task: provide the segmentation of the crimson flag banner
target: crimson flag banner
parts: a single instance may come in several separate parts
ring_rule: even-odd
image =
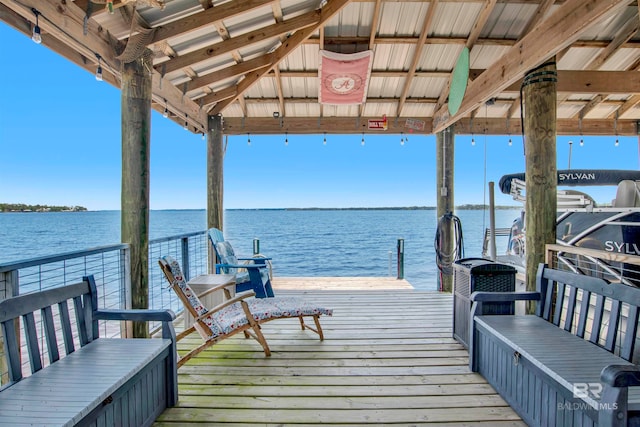
[[[361,104],[365,101],[372,65],[373,51],[370,50],[352,54],[342,54],[329,51],[321,50],[320,55],[319,77],[320,81],[319,100],[320,104],[342,105]]]

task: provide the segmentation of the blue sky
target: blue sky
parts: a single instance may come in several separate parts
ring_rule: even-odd
[[[0,202],[60,205],[81,205],[93,210],[120,208],[121,151],[120,128],[120,91],[105,82],[97,82],[92,75],[0,22],[1,53],[5,66],[0,67],[0,81],[5,82],[0,100],[0,145],[2,154],[0,172]],[[251,135],[250,146],[245,135],[228,137],[225,164],[225,208],[341,207],[434,206],[436,202],[435,136],[406,134],[410,139],[402,146],[398,134],[365,135],[365,146],[361,145],[362,135],[327,135],[327,144],[323,145],[323,135],[290,135],[286,146],[283,136]],[[206,142],[198,135],[191,134],[154,111],[152,117],[151,154],[151,209],[206,208]],[[456,136],[455,179],[455,201],[457,205],[488,201],[485,182],[499,180],[503,174],[523,171],[525,162],[521,136],[512,136],[513,146],[508,146],[508,136],[476,135],[473,147],[469,135]],[[558,137],[558,168],[567,168],[569,140],[574,140],[571,168],[639,169],[638,142],[636,137],[620,137],[620,147],[614,147],[614,137],[585,137],[585,146],[579,147],[579,137]],[[610,201],[616,189],[605,188],[590,192],[598,202]],[[497,191],[496,204],[517,204],[511,198]]]

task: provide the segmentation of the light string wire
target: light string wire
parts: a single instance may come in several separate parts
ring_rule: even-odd
[[[30,11],[35,10],[34,14],[37,14],[40,20],[44,20],[58,31],[66,36],[74,44],[76,49],[82,52],[83,55],[87,58],[96,58],[101,57],[103,67],[109,70],[111,74],[117,77],[117,73],[114,67],[107,62],[99,53],[94,51],[79,41],[72,35],[59,26],[54,22],[47,18],[47,16],[37,9],[25,4],[18,0],[13,0],[13,2],[29,10]]]

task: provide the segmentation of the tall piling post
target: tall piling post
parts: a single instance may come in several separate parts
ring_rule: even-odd
[[[525,227],[527,231],[526,242],[526,290],[535,291],[536,274],[538,264],[545,261],[545,245],[556,241],[557,191],[556,138],[557,80],[555,58],[528,72],[523,81],[522,88],[525,110],[524,123],[526,167],[525,171],[526,183]]]
[[[136,309],[148,309],[149,294],[148,276],[149,208],[149,173],[152,85],[152,77],[149,71],[153,65],[149,56],[144,56],[128,63],[123,63],[121,77],[122,174],[121,205],[121,241],[130,245],[131,297],[131,308]],[[141,338],[148,336],[148,326],[146,322],[132,322],[132,337]]]
[[[223,169],[224,157],[223,134],[223,118],[221,115],[208,116],[207,160],[207,228],[216,228],[223,231],[223,215],[224,211],[223,206]],[[209,247],[209,273],[215,273],[215,252]]]
[[[436,134],[436,168],[437,220],[447,213],[453,213],[454,207],[454,187],[453,183],[454,175],[454,131],[452,126]],[[447,222],[448,226],[444,230],[440,230],[441,238],[441,251],[447,254],[453,253],[454,247],[454,231],[452,222]],[[439,289],[445,292],[452,292],[453,288],[453,274],[449,274],[441,273]]]

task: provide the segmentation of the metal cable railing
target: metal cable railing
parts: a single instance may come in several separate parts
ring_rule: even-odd
[[[19,261],[0,265],[0,299],[80,282],[84,276],[93,275],[98,289],[98,308],[114,309],[131,307],[127,297],[130,286],[129,244],[118,244]],[[207,272],[208,241],[206,231],[197,232],[156,239],[149,241],[149,309],[170,309],[179,314],[184,309],[174,293],[170,291],[157,263],[160,256],[171,255],[180,262],[188,278]],[[122,335],[121,326],[114,322],[100,322],[100,335],[106,337],[117,337]],[[0,362],[0,372],[5,383],[7,371],[4,362]],[[22,352],[24,365],[28,363],[28,352],[23,344]],[[46,340],[41,338],[40,343],[41,349],[46,349]],[[0,344],[0,360],[4,361],[3,349]],[[54,323],[59,326],[59,322],[54,312]],[[35,319],[41,329],[40,319]],[[151,330],[156,325],[150,325]],[[23,335],[22,342],[26,342]]]

